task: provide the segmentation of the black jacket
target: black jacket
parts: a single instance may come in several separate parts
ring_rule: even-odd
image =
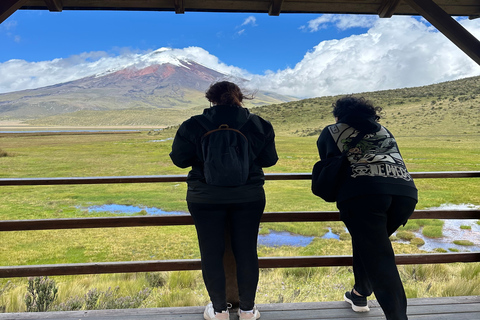
[[[233,187],[221,187],[206,184],[203,173],[203,167],[201,151],[201,138],[207,131],[193,117],[182,123],[175,136],[170,157],[175,165],[182,168],[193,167],[187,177],[187,201],[197,203],[238,203],[255,201],[265,199],[265,195],[263,187],[265,178],[262,167],[271,167],[278,161],[274,140],[274,131],[272,126],[269,122],[254,114],[250,113],[248,109],[238,106],[233,105],[229,106],[214,106],[204,110],[203,114],[217,127],[222,124],[227,124],[232,128],[238,128],[243,124],[240,130],[249,140],[250,168],[249,177],[245,185]],[[250,116],[247,123],[248,114]]]
[[[343,201],[358,196],[369,194],[385,194],[407,196],[418,200],[417,190],[412,178],[408,172],[393,135],[384,127],[379,125],[376,132],[366,134],[359,142],[356,147],[349,150],[348,155],[350,165],[345,173],[345,179],[339,191],[337,202]],[[335,156],[340,155],[346,146],[359,132],[349,125],[344,123],[337,123],[326,127],[321,133],[317,141],[317,146],[321,160]]]

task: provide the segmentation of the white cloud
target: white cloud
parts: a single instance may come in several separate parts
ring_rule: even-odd
[[[8,21],[4,21],[1,25],[0,23],[0,30],[11,30],[15,28],[18,24],[19,23],[15,20],[6,20]]]
[[[253,26],[256,26],[256,18],[254,16],[251,16],[247,17],[241,25],[242,26],[249,25],[249,24]]]
[[[84,53],[61,59],[55,59],[51,61],[29,62],[22,60],[14,59],[0,64],[0,93],[30,89],[66,82],[97,74],[101,74],[111,72],[131,66],[136,66],[140,68],[157,63],[168,63],[179,64],[179,60],[193,60],[207,67],[218,71],[222,73],[242,77],[248,72],[236,67],[227,65],[219,61],[219,59],[200,47],[190,47],[182,49],[178,49],[162,48],[152,52],[134,53],[124,49],[122,54],[118,56],[111,56],[104,52],[92,52]]]
[[[237,26],[236,25],[236,29],[241,29],[234,34],[237,36],[241,36],[246,33],[246,28],[245,30],[244,26],[248,26],[255,27],[257,26],[256,22],[256,18],[254,16],[250,16],[246,18],[241,25]]]
[[[480,66],[425,21],[421,19],[395,16],[389,19],[375,19],[371,27],[365,33],[341,39],[321,42],[310,51],[292,68],[268,72],[263,75],[253,75],[242,69],[222,63],[218,58],[202,48],[194,47],[179,49],[164,48],[151,52],[131,52],[127,50],[117,50],[122,53],[114,57],[104,52],[88,52],[66,58],[49,61],[29,62],[22,60],[11,60],[0,64],[0,93],[40,87],[73,80],[96,74],[109,72],[133,65],[140,67],[162,62],[179,63],[178,60],[187,59],[192,60],[222,73],[251,80],[251,89],[261,89],[301,97],[314,97],[328,95],[345,94],[424,85],[480,75]],[[459,19],[460,23],[475,36],[480,39],[480,20]],[[341,19],[335,18],[336,24],[340,24]],[[343,22],[340,25],[354,25]]]
[[[323,41],[306,54],[302,60],[293,68],[289,68],[275,72],[271,71],[262,76],[252,76],[252,84],[258,88],[301,97],[311,97],[329,95],[354,93],[387,89],[419,86],[473,76],[480,75],[480,67],[462,51],[453,44],[447,38],[425,22],[409,17],[395,17],[388,19],[377,19],[372,27],[365,33],[338,40]],[[459,21],[476,37],[480,39],[480,21],[463,19]]]
[[[334,26],[341,30],[346,30],[352,28],[359,27],[364,28],[368,28],[372,27],[379,18],[375,16],[361,15],[330,15],[324,14],[315,19],[308,21],[308,26],[301,26],[300,29],[306,30],[312,32],[314,32]]]
[[[18,24],[18,22],[14,20],[7,20],[9,21],[4,21],[0,26],[0,33],[6,34],[5,35],[12,40],[17,43],[20,43],[22,39],[20,36],[15,34],[15,30]]]

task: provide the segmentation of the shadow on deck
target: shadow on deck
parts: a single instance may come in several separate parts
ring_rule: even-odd
[[[172,307],[170,308],[130,309],[114,310],[103,310],[37,313],[6,313],[0,314],[0,320],[39,319],[49,319],[53,320],[64,319],[82,319],[87,318],[91,320],[125,320],[129,319],[152,320],[202,320],[204,307]],[[369,304],[371,311],[366,313],[354,313],[348,304],[340,301],[330,302],[292,303],[282,304],[268,304],[258,305],[262,320],[313,320],[336,319],[348,320],[352,319],[385,320],[383,313],[376,300],[371,300]],[[467,296],[465,297],[430,298],[421,298],[409,299],[408,310],[409,320],[448,320],[452,319],[459,320],[480,320],[480,296]],[[230,319],[238,319],[237,315],[232,313]]]

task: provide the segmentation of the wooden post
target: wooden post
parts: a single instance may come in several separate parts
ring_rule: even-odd
[[[229,220],[225,231],[225,245],[224,264],[226,283],[226,297],[228,303],[232,304],[232,309],[237,309],[239,306],[239,298],[237,281],[236,268],[236,263],[231,244],[231,239],[229,231],[231,227],[231,223]]]

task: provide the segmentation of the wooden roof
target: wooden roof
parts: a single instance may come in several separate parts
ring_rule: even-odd
[[[374,14],[382,18],[388,18],[394,15],[421,15],[480,65],[480,42],[458,23],[452,16],[467,16],[472,19],[480,17],[480,0],[0,0],[0,24],[17,10],[48,10],[54,12],[66,10],[116,10],[139,11],[170,11],[180,14],[191,12],[230,12],[267,13],[272,16],[291,13]]]
[[[382,16],[389,16],[393,14],[410,15],[418,15],[417,10],[411,7],[407,1],[386,0],[23,0],[2,0],[2,2],[18,3],[20,9],[29,9],[57,11],[68,10],[110,10],[173,11],[177,13],[182,13],[190,11],[209,12],[247,12],[268,13],[273,16],[283,13],[335,13],[358,14],[378,14]],[[480,0],[437,0],[434,2],[449,15],[462,16],[480,16]]]

